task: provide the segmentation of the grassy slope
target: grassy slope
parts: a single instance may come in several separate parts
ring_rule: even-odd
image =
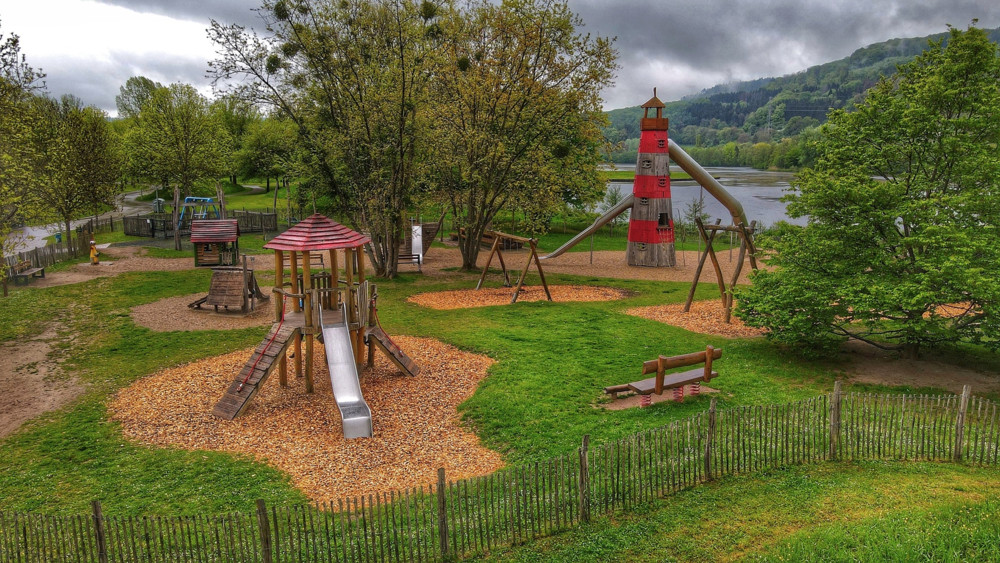
[[[1000,556],[1000,470],[942,464],[865,462],[798,467],[724,479],[646,505],[631,513],[597,520],[587,525],[522,546],[500,551],[482,559],[499,561],[604,562],[757,560],[762,561],[996,561]]]

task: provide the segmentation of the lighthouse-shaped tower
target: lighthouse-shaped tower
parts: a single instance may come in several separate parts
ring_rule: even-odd
[[[662,116],[665,105],[657,98],[654,88],[654,97],[641,106],[644,110],[644,116],[640,121],[640,140],[633,187],[634,203],[631,211],[628,234],[627,257],[628,264],[634,266],[671,267],[676,266],[670,187],[668,141],[668,119]]]

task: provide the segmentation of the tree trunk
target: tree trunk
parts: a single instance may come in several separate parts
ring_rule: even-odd
[[[71,256],[72,254],[75,258],[77,255],[72,244],[71,227],[71,220],[68,218],[64,218],[65,222],[66,232],[66,238],[67,248],[71,250]]]
[[[270,189],[270,178],[268,175],[266,178],[266,184],[265,193],[268,193]]]

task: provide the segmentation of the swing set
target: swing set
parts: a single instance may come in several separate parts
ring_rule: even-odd
[[[489,256],[475,289],[480,290],[491,265],[494,255],[498,258],[504,277],[503,287],[511,287],[510,277],[502,253],[506,241],[513,241],[528,245],[530,249],[527,262],[521,272],[510,303],[515,303],[523,286],[526,275],[533,261],[536,266],[548,301],[553,301],[540,262],[537,252],[537,239],[522,237],[508,234],[497,231],[489,231],[485,234],[494,237],[494,239]]]
[[[710,258],[715,272],[722,302],[725,312],[725,323],[730,323],[734,289],[743,268],[744,260],[748,254],[753,272],[758,270],[756,255],[757,251],[753,241],[753,237],[756,226],[756,221],[752,221],[748,227],[741,223],[730,226],[721,226],[721,219],[717,219],[714,225],[704,225],[700,218],[695,218],[695,222],[698,228],[700,236],[705,245],[705,250],[701,253],[694,277],[683,311],[689,312],[699,280],[707,258]],[[740,245],[737,262],[727,289],[722,273],[718,258],[713,247],[713,243],[719,232],[727,232],[736,233],[740,241]]]

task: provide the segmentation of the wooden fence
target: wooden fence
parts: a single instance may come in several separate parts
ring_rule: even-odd
[[[146,517],[105,516],[96,500],[90,515],[66,517],[0,512],[0,560],[23,562],[81,561],[144,562],[149,561],[362,562],[450,560],[548,535],[599,515],[607,515],[719,477],[777,467],[836,459],[869,460],[948,460],[996,466],[1000,431],[996,402],[971,396],[967,386],[961,396],[841,394],[839,382],[833,393],[785,405],[740,407],[717,411],[714,398],[710,409],[689,418],[614,442],[591,446],[586,436],[577,451],[543,461],[507,468],[487,476],[448,482],[442,468],[435,485],[311,506],[269,507],[259,500],[255,510],[210,516]]]
[[[172,215],[167,213],[150,213],[142,215],[127,216],[122,218],[122,228],[125,235],[153,238],[173,238],[175,228]],[[275,232],[278,228],[278,215],[274,212],[263,212],[240,210],[228,210],[227,215],[231,218],[237,219],[241,233],[266,232]],[[180,236],[190,236],[191,218],[185,218],[180,221]]]

